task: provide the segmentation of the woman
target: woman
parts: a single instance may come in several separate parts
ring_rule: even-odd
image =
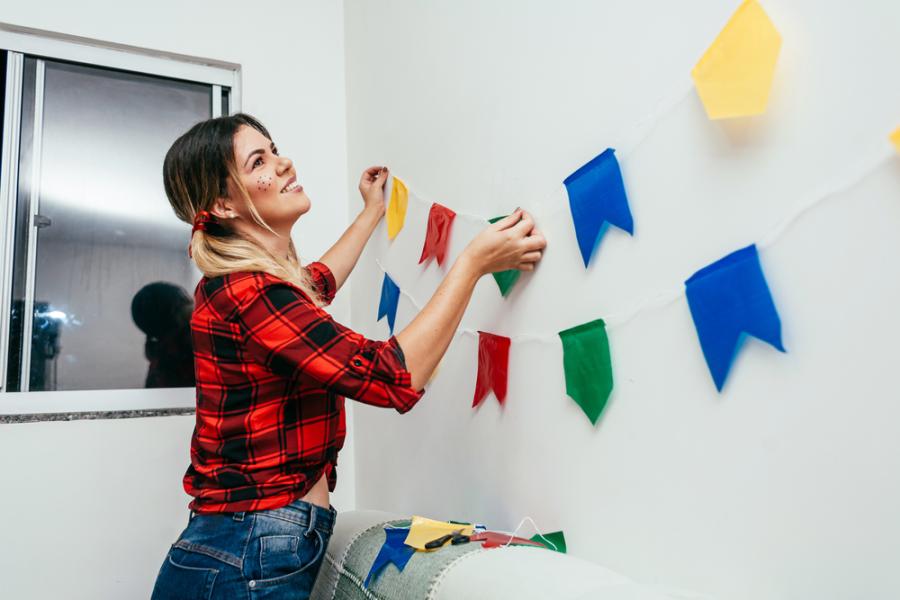
[[[366,242],[385,213],[383,189],[388,169],[374,166],[363,173],[359,187],[365,207],[335,245],[319,261],[301,266],[290,236],[293,225],[311,207],[290,159],[280,156],[265,126],[245,113],[201,122],[175,141],[164,160],[164,189],[178,218],[194,225],[189,251],[204,276],[197,286],[191,323],[197,390],[196,423],[191,442],[191,462],[182,484],[193,498],[188,526],[170,550],[160,570],[153,598],[307,598],[314,582],[336,519],[328,497],[336,482],[335,462],[345,435],[343,396],[406,413],[422,397],[424,386],[449,345],[480,276],[508,269],[533,270],[546,244],[529,215],[520,210],[483,230],[462,252],[429,302],[408,326],[385,342],[369,340],[336,322],[323,310],[352,271]]]

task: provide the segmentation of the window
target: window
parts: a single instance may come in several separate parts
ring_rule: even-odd
[[[175,217],[164,194],[161,172],[164,155],[174,139],[198,121],[238,110],[238,69],[142,54],[131,49],[101,48],[79,41],[0,27],[0,48],[3,88],[3,150],[0,174],[0,293],[0,413],[8,412],[8,398],[16,396],[17,411],[82,410],[76,393],[74,406],[53,400],[54,409],[28,399],[49,396],[30,392],[188,387],[194,385],[188,323],[194,287],[200,276],[186,254],[190,228]],[[180,401],[129,394],[127,402],[113,402],[106,408],[130,410],[183,404],[192,394],[168,395]]]

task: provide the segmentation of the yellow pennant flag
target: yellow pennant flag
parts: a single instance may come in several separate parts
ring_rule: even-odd
[[[403,227],[407,210],[408,202],[408,190],[403,181],[394,176],[393,180],[390,199],[386,214],[389,240],[393,240]]]
[[[896,128],[890,136],[890,139],[894,145],[898,153],[900,153],[900,127]]]
[[[459,530],[462,535],[471,535],[474,530],[472,525],[457,524],[434,520],[418,516],[413,516],[411,523],[410,530],[406,538],[405,544],[419,550],[425,550],[425,544],[448,534],[451,534]]]
[[[757,0],[744,0],[692,71],[692,77],[701,100],[710,119],[741,117],[762,114],[766,109],[776,62],[781,45],[781,37]]]

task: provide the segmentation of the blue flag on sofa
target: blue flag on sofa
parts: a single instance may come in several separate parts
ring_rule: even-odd
[[[385,273],[381,294],[377,320],[381,320],[383,317],[387,316],[390,331],[393,336],[394,327],[400,290],[396,283]]]
[[[371,580],[389,563],[393,563],[399,571],[403,571],[406,565],[415,552],[415,548],[405,545],[405,540],[410,530],[409,528],[385,528],[386,539],[372,565],[364,583],[364,587],[368,587]]]
[[[756,246],[751,244],[698,271],[685,282],[687,298],[704,356],[717,388],[721,392],[733,361],[746,334],[752,335],[784,352],[781,337],[781,323],[763,273]]]
[[[567,191],[577,239],[585,267],[589,264],[591,258],[605,232],[607,224],[612,224],[633,235],[633,219],[630,210],[619,165],[612,148],[609,148],[580,168],[564,180]]]

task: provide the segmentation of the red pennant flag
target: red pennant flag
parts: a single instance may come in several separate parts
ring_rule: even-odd
[[[534,541],[497,532],[490,531],[486,531],[481,533],[475,534],[469,537],[471,542],[483,542],[482,547],[486,549],[509,545],[529,545],[546,548],[546,545]]]
[[[473,407],[477,407],[492,388],[499,403],[503,405],[507,392],[508,362],[510,343],[510,338],[479,331],[478,372]]]
[[[455,212],[434,202],[430,210],[425,242],[419,264],[424,262],[431,257],[436,257],[438,264],[442,266],[445,259],[450,236],[451,227],[456,214]]]

